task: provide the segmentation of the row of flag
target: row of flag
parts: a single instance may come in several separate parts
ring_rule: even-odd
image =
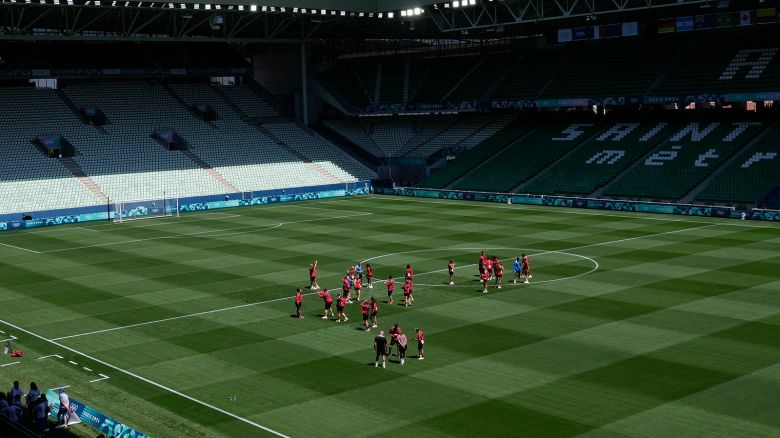
[[[707,29],[723,27],[744,26],[756,24],[764,24],[780,22],[780,8],[771,7],[752,10],[748,10],[737,12],[733,12],[687,16],[658,20],[658,33],[684,32],[702,29]]]
[[[558,29],[558,42],[566,42],[593,39],[612,38],[638,35],[638,22],[626,22],[624,23],[619,23],[603,25],[588,26],[576,28]]]

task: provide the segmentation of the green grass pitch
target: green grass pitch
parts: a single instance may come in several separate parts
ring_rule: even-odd
[[[0,360],[0,384],[36,380],[44,389],[70,384],[70,395],[155,437],[270,436],[266,428],[286,436],[321,436],[734,437],[780,437],[780,228],[774,224],[712,219],[376,196],[226,210],[119,224],[93,223],[1,234],[0,248],[0,337],[13,336],[26,353],[18,365],[6,356]],[[380,329],[397,322],[410,335],[418,325],[426,332],[426,361],[418,361],[414,344],[407,364],[389,363],[387,369],[374,369],[371,347],[375,332],[362,332],[358,304],[348,306],[349,323],[322,321],[322,301],[305,289],[304,320],[292,318],[294,288],[308,285],[307,266],[318,258],[321,285],[337,289],[348,265],[371,259],[377,280],[392,274],[400,277],[407,262],[415,267],[415,306],[387,306],[385,288],[379,283],[363,292],[380,300]],[[529,253],[535,273],[532,283],[479,292],[474,265],[480,249],[504,259],[510,279],[512,257]],[[456,287],[446,286],[446,262],[456,260]],[[95,436],[86,427],[73,427],[76,436]]]

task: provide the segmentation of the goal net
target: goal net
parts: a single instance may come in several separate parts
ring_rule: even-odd
[[[113,221],[122,223],[126,221],[171,216],[179,217],[179,205],[178,198],[166,197],[157,198],[142,200],[119,201],[114,203],[114,210]]]

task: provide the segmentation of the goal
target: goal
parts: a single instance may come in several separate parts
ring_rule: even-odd
[[[179,202],[178,198],[168,197],[157,198],[138,200],[119,201],[114,203],[114,208],[113,221],[122,223],[126,221],[171,216],[179,217]]]

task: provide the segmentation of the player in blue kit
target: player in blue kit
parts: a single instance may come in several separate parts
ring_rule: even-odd
[[[520,278],[521,280],[521,264],[520,257],[516,257],[515,261],[514,262],[513,267],[514,275],[513,282],[515,285]]]

